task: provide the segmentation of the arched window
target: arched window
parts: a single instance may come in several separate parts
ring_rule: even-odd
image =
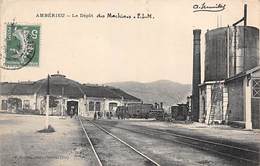
[[[100,102],[96,102],[95,105],[95,111],[100,111],[101,106]]]
[[[95,102],[91,101],[89,103],[89,111],[94,111],[94,103]]]

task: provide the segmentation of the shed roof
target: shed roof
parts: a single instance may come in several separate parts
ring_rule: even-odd
[[[260,70],[260,66],[257,66],[251,69],[240,73],[236,75],[225,80],[225,82],[228,82],[239,79],[240,78],[244,77],[255,72]]]
[[[69,98],[83,98],[85,94],[88,97],[107,98],[118,99],[122,99],[136,101],[141,101],[141,100],[125,92],[120,89],[108,86],[101,86],[85,84],[81,84],[78,82],[67,78],[63,75],[57,74],[53,74],[55,75],[51,75],[49,80],[50,84],[50,95],[59,96],[65,96]],[[32,94],[46,95],[47,91],[47,78],[32,82],[24,82],[10,83],[6,82],[0,83],[0,95],[34,95]]]
[[[27,95],[34,94],[35,88],[36,88],[35,83],[13,83],[4,82],[0,83],[0,94],[5,95]]]
[[[141,101],[141,100],[121,90],[120,89],[108,86],[104,86],[88,85],[83,85],[83,89],[87,97],[92,97],[105,98],[122,99],[130,100]]]

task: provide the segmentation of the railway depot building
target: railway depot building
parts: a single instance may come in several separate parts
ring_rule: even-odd
[[[225,123],[233,125],[243,126],[247,129],[260,128],[260,91],[259,40],[259,29],[251,26],[233,26],[231,27],[222,27],[207,31],[205,35],[206,48],[205,53],[205,67],[204,82],[198,85],[198,93],[199,109],[194,113],[198,116],[198,121],[209,124],[216,123]],[[200,30],[194,30],[194,38],[200,40]]]
[[[101,86],[89,84],[82,84],[76,81],[66,78],[66,76],[59,74],[54,74],[49,77],[50,102],[50,115],[63,115],[70,114],[69,111],[73,110],[73,114],[77,114],[88,117],[93,117],[95,112],[101,112],[102,115],[106,115],[107,112],[115,113],[116,108],[119,106],[125,106],[129,104],[141,103],[141,100],[119,89],[113,87],[107,86]],[[37,114],[45,114],[47,87],[47,78],[32,82],[18,82],[14,83],[4,82],[0,83],[0,107],[2,111],[11,112],[29,112]]]

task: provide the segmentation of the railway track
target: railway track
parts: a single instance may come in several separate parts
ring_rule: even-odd
[[[99,166],[108,165],[146,165],[153,166],[151,165],[159,166],[159,164],[155,161],[144,154],[123,140],[119,138],[104,128],[92,122],[85,119],[83,121],[79,116],[79,120],[82,128],[91,147],[95,157]]]
[[[100,123],[98,124],[102,126],[105,128],[109,130],[113,128],[116,128],[124,130],[131,132],[147,135],[180,144],[186,145],[190,147],[193,147],[197,149],[208,151],[212,153],[216,153],[220,155],[225,157],[230,158],[237,160],[242,161],[249,165],[260,165],[260,160],[259,162],[260,155],[259,151],[254,150],[226,144],[197,138],[185,135],[177,134],[172,132],[166,131],[162,131],[154,129],[149,129],[146,127],[125,125],[115,126],[109,126],[109,122],[104,126],[105,125]]]

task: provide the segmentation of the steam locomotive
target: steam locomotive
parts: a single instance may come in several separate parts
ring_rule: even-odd
[[[161,119],[163,116],[164,111],[161,103],[161,107],[160,108],[159,104],[155,103],[155,105],[151,104],[130,104],[126,106],[121,106],[117,107],[116,111],[116,115],[119,119],[132,118],[142,118],[146,119],[151,118]]]

